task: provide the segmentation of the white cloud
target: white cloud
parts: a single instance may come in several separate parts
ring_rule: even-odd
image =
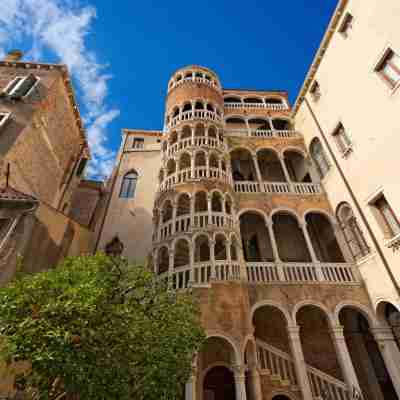
[[[76,0],[0,0],[0,57],[12,47],[18,47],[19,43],[29,41],[31,47],[26,57],[40,62],[44,49],[49,50],[56,54],[60,61],[68,66],[71,73],[78,83],[85,111],[83,116],[87,126],[88,139],[91,147],[93,160],[89,168],[90,174],[94,176],[104,176],[110,173],[115,155],[107,146],[107,126],[119,115],[119,111],[108,107],[106,103],[108,92],[108,81],[112,76],[104,71],[106,67],[98,62],[96,54],[88,49],[85,40],[90,31],[91,24],[96,15],[96,9],[90,6],[80,7]]]

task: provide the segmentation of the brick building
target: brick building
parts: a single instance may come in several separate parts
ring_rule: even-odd
[[[399,122],[395,117],[399,104],[397,89],[400,83],[400,45],[397,19],[400,11],[398,2],[340,0],[294,108],[290,106],[286,91],[224,89],[217,74],[207,68],[194,65],[181,68],[173,74],[168,84],[163,131],[124,130],[121,147],[109,188],[109,196],[96,247],[102,249],[116,238],[123,244],[123,254],[132,260],[149,263],[159,278],[168,280],[175,291],[191,288],[200,300],[203,324],[208,336],[206,344],[193,362],[193,374],[186,386],[185,399],[214,400],[352,399],[360,391],[366,400],[398,399],[400,395],[399,304],[397,259],[400,228],[396,213],[400,208],[400,189],[397,175]],[[372,149],[386,147],[393,142],[392,150],[374,153]],[[357,62],[350,67],[342,61],[355,58]],[[361,91],[366,86],[370,96]]]
[[[59,65],[35,63],[22,61],[22,53],[14,50],[0,64],[0,252],[0,285],[6,282],[14,275],[19,255],[22,259],[25,270],[31,272],[54,266],[66,255],[76,255],[90,251],[92,244],[92,225],[90,213],[94,211],[96,201],[100,198],[98,188],[93,188],[91,195],[91,208],[86,210],[78,206],[87,195],[82,192],[82,179],[89,151],[68,72],[65,66]]]

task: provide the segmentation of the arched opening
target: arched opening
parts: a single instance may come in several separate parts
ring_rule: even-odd
[[[186,153],[183,153],[180,158],[179,161],[179,169],[180,171],[191,168],[191,158],[190,154]]]
[[[169,159],[167,163],[167,174],[168,176],[171,175],[176,172],[176,163],[174,159]]]
[[[245,212],[240,217],[240,229],[243,245],[244,258],[246,262],[263,262],[274,261],[274,258],[269,235],[264,218],[254,212]]]
[[[365,400],[398,400],[392,381],[384,362],[378,345],[370,329],[369,323],[365,316],[360,311],[353,307],[347,306],[342,308],[339,314],[339,320],[344,329],[344,336],[357,377]]]
[[[187,139],[191,138],[191,130],[190,126],[184,126],[181,133],[181,140]]]
[[[192,110],[192,106],[191,103],[188,103],[184,104],[182,111],[183,112],[191,111]]]
[[[190,214],[190,196],[186,193],[184,193],[179,196],[177,204],[177,216],[187,215]]]
[[[225,210],[226,214],[229,214],[229,216],[232,212],[232,200],[230,196],[228,195],[226,195],[225,200]]]
[[[207,103],[206,108],[208,111],[214,112],[215,110],[213,105],[209,103]]]
[[[195,104],[195,110],[204,110],[204,104],[202,102],[198,101]]]
[[[177,82],[181,80],[182,80],[182,75],[178,75],[176,78],[176,80]]]
[[[247,129],[246,122],[244,118],[238,117],[228,117],[225,121],[226,125],[226,129]]]
[[[194,72],[190,71],[186,73],[185,74],[185,79],[189,79],[193,78],[193,73]]]
[[[210,126],[208,130],[208,137],[213,138],[217,138],[217,134],[216,129],[214,126]]]
[[[197,124],[195,128],[195,137],[204,137],[205,135],[205,128],[203,124]]]
[[[288,150],[284,152],[284,161],[291,180],[293,182],[311,182],[311,177],[307,163],[304,157],[301,153],[294,151]]]
[[[208,371],[204,380],[204,400],[236,400],[235,385],[234,376],[231,370],[225,367],[221,366],[217,366]]]
[[[266,104],[271,104],[278,105],[283,104],[283,103],[282,99],[276,98],[266,98],[265,101]]]
[[[338,207],[336,213],[337,218],[344,237],[350,251],[353,257],[357,260],[369,254],[370,249],[365,239],[364,235],[352,210],[348,203],[341,203]]]
[[[169,141],[170,145],[172,145],[176,143],[178,139],[178,135],[176,131],[172,131],[169,136]]]
[[[230,251],[231,253],[231,260],[234,261],[238,261],[238,242],[236,238],[236,236],[232,236],[231,239]]]
[[[251,130],[259,131],[264,130],[271,130],[271,127],[269,122],[267,119],[259,118],[252,118],[248,120],[249,126]]]
[[[225,172],[226,172],[226,163],[224,159],[222,157],[221,162],[221,170]]]
[[[278,118],[276,118],[272,120],[272,124],[275,130],[282,131],[287,131],[292,129],[292,125],[290,121],[286,119]]]
[[[344,262],[345,260],[338,244],[334,230],[330,221],[326,216],[320,213],[311,212],[306,215],[307,230],[312,243],[313,248],[319,261],[326,262]]]
[[[190,248],[188,240],[184,239],[180,239],[176,242],[174,250],[174,268],[176,268],[184,266],[189,265],[190,261]]]
[[[261,149],[257,154],[257,158],[261,175],[263,181],[272,182],[284,182],[286,181],[283,169],[280,161],[276,153],[269,149]]]
[[[160,274],[167,272],[169,268],[169,251],[167,247],[163,247],[158,250],[158,259],[157,266],[158,264],[157,273]]]
[[[217,261],[226,260],[227,258],[226,242],[226,238],[225,236],[221,234],[217,234],[215,238],[215,244],[214,248],[215,260]]]
[[[275,238],[277,244],[280,260],[287,262],[312,262],[302,230],[296,217],[290,214],[281,212],[273,215],[273,227]]]
[[[342,372],[336,355],[336,351],[331,336],[331,328],[326,313],[319,307],[312,305],[305,305],[298,310],[296,316],[297,325],[300,327],[300,337],[303,351],[306,363],[340,380],[343,380]]]
[[[159,183],[161,184],[163,182],[164,178],[164,170],[162,169],[160,169],[159,174]]]
[[[199,167],[206,166],[206,153],[202,151],[200,151],[196,153],[195,158],[195,167]]]
[[[195,195],[195,211],[196,213],[201,212],[207,212],[208,210],[208,208],[207,193],[202,191],[201,192],[197,192]]]
[[[195,252],[194,256],[195,262],[206,262],[210,260],[210,252],[209,239],[207,235],[200,235],[196,237],[195,242]]]
[[[172,219],[173,209],[172,204],[170,200],[168,200],[164,203],[162,211],[162,219],[163,223],[164,223]]]
[[[235,352],[231,344],[225,339],[218,337],[211,337],[206,340],[200,354],[200,364],[203,368],[203,371],[207,371],[203,380],[203,400],[235,400],[236,393],[234,376],[230,368],[237,364]]]
[[[209,164],[210,168],[214,168],[218,169],[219,165],[218,160],[218,158],[215,153],[211,153],[210,156],[209,160]]]
[[[256,181],[256,173],[254,164],[252,156],[250,152],[246,149],[237,149],[230,153],[231,161],[232,174],[234,181]]]
[[[179,109],[180,108],[176,107],[173,109],[172,118],[173,118],[178,116],[179,114]]]
[[[237,103],[241,103],[242,101],[240,97],[236,97],[230,96],[229,97],[225,97],[224,99],[224,103],[226,104]]]
[[[244,98],[243,101],[245,104],[262,104],[263,102],[264,101],[260,98],[254,97],[247,97],[249,98]]]
[[[281,394],[274,396],[272,400],[291,400],[288,396]]]
[[[319,139],[315,137],[311,142],[310,147],[310,153],[316,167],[318,173],[321,179],[324,178],[324,177],[330,168],[330,165],[327,157],[324,151],[321,143]]]
[[[383,323],[388,325],[391,329],[396,342],[400,351],[400,311],[392,304],[388,302],[383,301],[379,303],[377,309],[377,313],[380,319]]]
[[[203,78],[203,73],[199,72],[195,72],[195,77],[198,78]]]
[[[213,192],[212,196],[211,207],[213,212],[222,212],[223,210],[223,199],[220,193],[218,192]]]
[[[205,75],[204,79],[208,81],[211,81],[211,77],[209,75]]]

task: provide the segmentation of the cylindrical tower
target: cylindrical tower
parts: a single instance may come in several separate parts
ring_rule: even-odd
[[[235,208],[229,156],[223,133],[223,102],[222,89],[217,75],[209,69],[198,66],[189,66],[176,71],[169,82],[165,116],[165,130],[162,145],[162,164],[159,173],[159,186],[154,211],[153,257],[155,272],[162,277],[167,277],[175,289],[184,288],[192,284],[206,284],[212,280],[240,279],[242,275],[238,225],[235,215]]]

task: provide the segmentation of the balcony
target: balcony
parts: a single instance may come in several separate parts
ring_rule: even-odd
[[[247,274],[247,279],[250,283],[277,284],[275,283],[298,284],[326,283],[337,284],[360,284],[357,272],[356,265],[349,263],[280,263],[266,262],[249,262],[246,264]]]
[[[226,129],[227,136],[233,137],[268,138],[277,138],[281,139],[294,138],[301,138],[300,134],[294,130],[282,130],[260,129]]]
[[[229,109],[239,109],[246,108],[244,109],[254,108],[258,108],[271,110],[276,111],[287,110],[289,109],[287,105],[285,104],[260,103],[255,103],[233,102],[225,102],[224,104],[224,108]]]
[[[168,145],[166,152],[168,157],[172,156],[179,151],[192,147],[206,147],[220,150],[221,151],[226,151],[227,147],[225,143],[218,138],[214,138],[209,136],[208,137],[204,136],[199,137],[195,136],[196,137],[191,137],[179,140],[173,144]]]
[[[208,110],[191,110],[180,113],[171,119],[168,125],[169,129],[171,129],[175,127],[182,122],[197,120],[208,122],[216,122],[221,123],[222,119],[220,115],[217,114],[217,112]]]
[[[236,193],[261,193],[276,194],[309,195],[319,195],[324,193],[322,187],[319,183],[305,183],[289,182],[291,183],[283,182],[265,182],[243,181],[234,181],[234,189]]]

